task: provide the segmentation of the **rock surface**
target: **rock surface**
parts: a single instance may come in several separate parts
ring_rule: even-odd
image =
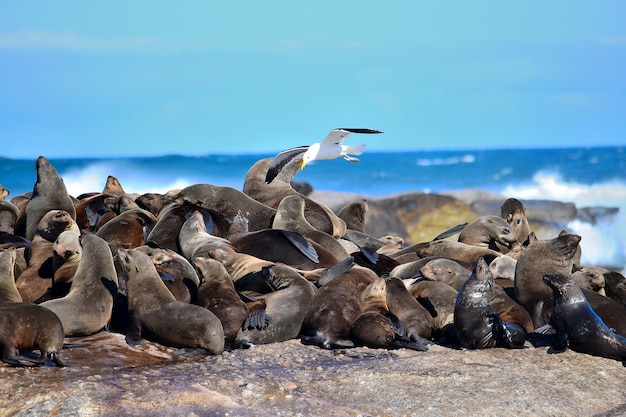
[[[65,348],[61,354],[71,364],[63,369],[48,365],[36,368],[15,368],[0,364],[0,416],[195,416],[218,415],[231,416],[308,415],[341,416],[501,416],[505,415],[530,416],[594,415],[617,416],[626,414],[626,387],[623,382],[626,370],[620,362],[568,351],[557,355],[547,354],[547,348],[528,348],[520,350],[494,349],[464,352],[432,344],[427,353],[402,349],[393,351],[358,348],[331,351],[304,345],[295,340],[227,352],[217,356],[206,356],[195,350],[176,350],[148,342],[137,348],[127,346],[122,335],[102,332],[92,336],[66,340],[74,345]]]

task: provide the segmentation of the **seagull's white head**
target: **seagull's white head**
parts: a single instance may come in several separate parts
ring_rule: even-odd
[[[311,145],[310,145],[308,149],[304,153],[302,158],[301,169],[304,169],[311,161],[315,160],[319,152],[320,148],[320,143],[315,143]]]

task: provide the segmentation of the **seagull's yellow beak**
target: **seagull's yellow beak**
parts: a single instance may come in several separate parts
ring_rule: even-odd
[[[300,169],[303,170],[306,166],[307,165],[305,161],[302,161]]]

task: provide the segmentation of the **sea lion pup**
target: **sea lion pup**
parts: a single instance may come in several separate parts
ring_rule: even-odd
[[[350,339],[350,327],[361,311],[361,294],[366,287],[378,279],[375,273],[369,269],[358,266],[354,266],[353,268],[332,280],[318,289],[305,315],[300,333],[302,344],[316,345],[327,349],[353,347],[354,343]]]
[[[475,262],[482,257],[488,262],[490,262],[497,257],[501,255],[501,253],[488,248],[447,240],[437,240],[416,246],[415,251],[419,257],[424,257],[431,256],[448,258],[460,262],[471,264]]]
[[[51,210],[65,210],[74,221],[76,217],[75,209],[73,201],[67,192],[64,182],[52,164],[43,156],[38,156],[36,164],[37,179],[33,189],[32,195],[26,205],[24,212],[21,212],[16,224],[16,233],[32,241],[37,231],[38,225],[45,214]]]
[[[24,252],[24,256],[27,262],[28,267],[17,277],[16,285],[25,303],[42,301],[42,297],[52,285],[53,267],[53,249],[54,243],[57,238],[63,231],[70,230],[78,233],[78,229],[77,225],[68,212],[64,210],[51,210],[42,217],[39,223],[37,231],[29,248]]]
[[[604,274],[610,272],[607,269],[593,266],[583,266],[578,270],[570,274],[574,280],[580,287],[597,293],[606,297],[605,286],[606,284]]]
[[[495,251],[501,252],[499,245],[504,246],[508,250],[513,242],[517,242],[517,237],[505,220],[498,216],[492,215],[486,215],[480,217],[466,226],[459,234],[458,241],[464,243],[491,249]]]
[[[265,312],[271,319],[265,328],[244,327],[239,330],[234,342],[234,347],[249,347],[253,345],[278,342],[292,339],[298,336],[306,313],[314,297],[315,292],[311,284],[292,268],[282,265],[272,265],[261,269],[266,281],[273,291],[254,298],[261,299],[265,302]]]
[[[389,311],[397,317],[404,326],[404,335],[410,340],[426,344],[428,339],[432,337],[434,325],[434,320],[430,314],[408,291],[403,281],[397,278],[389,277],[386,281],[386,300]]]
[[[565,351],[568,347],[577,352],[618,360],[626,366],[626,337],[610,329],[596,313],[592,308],[576,283],[569,275],[556,273],[544,275],[543,280],[552,289],[554,300],[552,322],[556,330],[556,341],[548,353],[557,353]]]
[[[505,323],[497,313],[491,307],[494,286],[493,277],[485,260],[481,257],[474,265],[470,276],[459,290],[454,311],[454,326],[461,346],[466,349],[481,349],[497,347],[518,348],[523,347],[526,337],[526,332],[519,326]]]
[[[350,203],[344,206],[338,211],[337,216],[345,222],[347,229],[360,232],[364,232],[364,228],[368,205],[367,200],[361,199],[362,200]]]
[[[164,249],[147,245],[143,245],[135,248],[149,255],[157,270],[157,271],[167,287],[177,300],[189,303],[196,303],[200,279],[196,271],[189,261],[181,255],[169,249]]]
[[[605,284],[605,291],[607,296],[622,306],[626,307],[626,278],[621,274],[615,271],[609,271],[604,274]]]
[[[337,260],[340,261],[348,257],[349,255],[335,237],[325,232],[318,230],[308,222],[305,216],[305,211],[306,207],[304,198],[297,195],[291,195],[284,198],[278,205],[272,227],[274,229],[290,230],[296,232],[328,249]]]
[[[96,234],[108,243],[112,253],[117,253],[117,249],[122,248],[135,248],[143,245],[147,242],[147,237],[157,221],[156,217],[151,213],[142,209],[131,209],[116,216],[97,230]]]
[[[225,268],[220,262],[210,258],[196,257],[194,262],[204,280],[199,286],[197,303],[211,311],[216,315],[222,324],[225,338],[225,350],[229,350],[237,335],[249,315],[248,307],[244,303],[235,289],[233,282]]]
[[[349,336],[356,346],[365,346],[376,349],[382,348],[387,349],[408,348],[422,351],[427,350],[427,343],[422,339],[418,342],[411,342],[405,335],[405,330],[403,325],[396,315],[390,312],[387,303],[386,280],[380,277],[376,281],[368,285],[361,294],[361,311],[350,327]]]
[[[17,253],[17,248],[9,248],[11,249],[6,249],[0,252],[0,305],[7,303],[20,303],[23,301],[15,283],[15,276],[14,272]]]
[[[61,319],[66,336],[77,336],[94,334],[106,327],[112,316],[114,298],[117,294],[118,280],[112,255],[106,241],[95,235],[84,235],[80,238],[83,254],[71,284],[69,293],[64,297],[46,301],[40,304],[54,312]]]
[[[222,325],[218,318],[210,311],[203,307],[178,301],[165,286],[149,256],[137,249],[119,249],[118,255],[123,268],[127,276],[128,306],[130,317],[130,324],[126,336],[126,342],[132,345],[140,343],[143,337],[164,345],[172,347],[197,348],[205,349],[209,354],[221,354],[224,349],[224,334]]]
[[[517,237],[516,241],[524,247],[530,243],[528,239],[531,233],[524,206],[520,201],[514,198],[508,198],[503,203],[501,207],[501,216],[510,226],[513,232]]]
[[[253,232],[231,234],[228,239],[240,253],[245,253],[269,261],[287,264],[295,268],[309,270],[319,268],[326,268],[335,264],[339,261],[324,247],[317,243],[306,239],[297,232],[277,229],[265,229]]]
[[[275,213],[274,209],[256,200],[236,189],[229,187],[224,187],[207,184],[195,184],[182,189],[175,195],[174,199],[181,204],[185,202],[201,207],[209,211],[217,219],[215,224],[219,226],[220,222],[226,224],[224,230],[214,230],[211,232],[221,237],[226,237],[228,232],[228,228],[242,216],[246,217],[248,224],[248,231],[254,231],[270,227],[271,220]]]
[[[14,366],[28,366],[28,364],[42,365],[49,359],[58,366],[66,366],[60,357],[60,353],[63,347],[64,333],[61,321],[53,312],[39,305],[28,303],[10,303],[0,305],[0,341],[1,361]],[[30,352],[37,349],[41,352],[38,357],[24,356],[19,353]]]
[[[456,335],[453,325],[455,304],[458,292],[446,283],[437,281],[431,281],[422,277],[418,278],[403,280],[404,284],[408,291],[430,314],[433,319],[433,332],[432,337],[440,343],[456,343]]]
[[[304,199],[305,203],[305,217],[310,224],[316,229],[327,233],[332,236],[339,237],[343,235],[346,229],[345,222],[333,213],[328,207],[305,196],[294,190],[290,184],[293,178],[300,168],[300,164],[295,162],[287,165],[282,169],[271,183],[266,183],[265,178],[273,158],[266,158],[258,161],[250,168],[244,181],[243,192],[253,199],[271,208],[276,209],[282,200],[287,196],[296,195]]]
[[[517,262],[515,272],[514,289],[516,298],[530,313],[535,329],[539,328],[549,323],[549,317],[552,312],[552,290],[543,280],[543,275],[557,273],[570,274],[573,266],[573,259],[577,252],[581,236],[572,234],[565,234],[549,240],[539,240],[529,244],[521,254]]]

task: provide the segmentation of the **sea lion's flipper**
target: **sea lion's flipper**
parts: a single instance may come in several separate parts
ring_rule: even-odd
[[[429,342],[425,341],[417,341],[397,340],[391,341],[388,345],[389,348],[398,349],[403,348],[415,350],[420,351],[427,351]]]
[[[367,247],[361,247],[360,249],[360,253],[366,260],[372,264],[376,264],[378,261],[380,254],[374,249]]]
[[[384,315],[389,321],[392,325],[394,332],[397,336],[402,337],[405,335],[405,328],[403,324],[398,317],[394,314],[388,311],[387,311],[383,313]]]
[[[465,222],[443,232],[431,240],[435,241],[444,239],[458,233],[462,231],[468,224],[469,223]]]
[[[143,339],[142,340],[141,327],[142,329],[141,323],[135,314],[131,312],[130,315],[128,327],[125,340],[126,340],[127,344],[132,345],[136,345],[141,343]]]
[[[53,258],[54,257],[50,256],[43,262],[42,263],[38,271],[38,274],[40,278],[48,279],[53,278],[54,271],[53,266]]]
[[[319,256],[312,243],[305,238],[300,234],[296,232],[285,230],[281,230],[283,236],[305,256],[310,260],[315,263],[319,263]]]
[[[260,330],[268,326],[271,320],[271,316],[267,315],[265,309],[262,307],[251,308],[248,315],[245,319],[242,325],[242,330],[249,330],[256,329]]]
[[[352,257],[349,257],[341,261],[331,267],[327,268],[323,271],[321,273],[316,283],[317,286],[320,287],[326,284],[331,281],[335,278],[351,270],[355,264]]]
[[[175,280],[175,278],[171,275],[167,273],[162,271],[158,271],[158,273],[160,277],[163,281],[170,282],[174,282]]]
[[[266,280],[266,273],[263,271],[257,271],[248,274],[240,278],[234,282],[235,289],[239,292],[248,291],[252,291],[260,293],[267,293],[272,291],[272,288],[268,284]]]

